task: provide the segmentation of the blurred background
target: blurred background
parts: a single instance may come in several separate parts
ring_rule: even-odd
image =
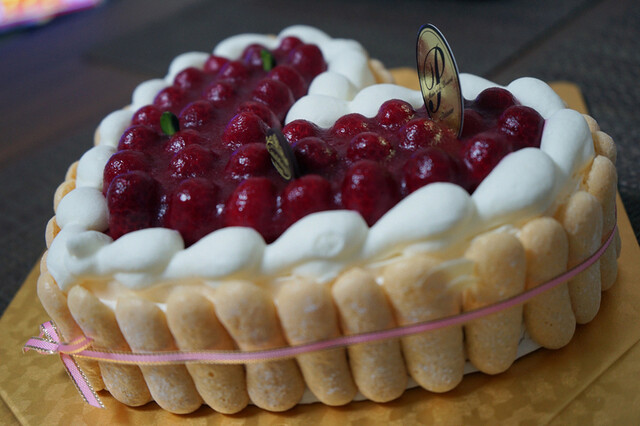
[[[540,0],[536,1],[490,0],[479,1],[447,0],[438,1],[326,0],[308,3],[294,0],[176,1],[142,0],[85,1],[81,0],[0,0],[0,275],[0,309],[2,313],[44,250],[44,227],[53,213],[52,198],[69,165],[92,145],[94,129],[106,114],[129,103],[133,89],[143,80],[164,76],[172,58],[185,51],[210,51],[223,38],[242,32],[277,33],[286,26],[303,23],[316,26],[334,37],[354,38],[388,67],[415,67],[415,37],[420,26],[430,21],[441,29],[452,46],[460,71],[477,74],[503,84],[523,75],[550,81],[567,80],[579,84],[591,112],[603,130],[612,135],[618,146],[619,189],[637,236],[640,229],[640,125],[637,117],[640,104],[640,11],[636,0]],[[61,8],[77,10],[46,21],[18,15],[26,5],[35,6],[49,15]]]

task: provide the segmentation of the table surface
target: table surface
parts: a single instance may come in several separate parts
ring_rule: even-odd
[[[640,160],[640,125],[635,117],[640,91],[636,80],[640,75],[640,10],[634,0],[500,1],[432,1],[328,0],[308,4],[291,0],[216,2],[198,1],[110,0],[98,8],[59,18],[44,26],[0,36],[0,254],[0,315],[5,309],[44,249],[44,226],[53,213],[52,198],[69,165],[91,146],[94,129],[105,115],[129,102],[132,90],[143,80],[164,75],[172,57],[189,50],[210,51],[220,39],[241,32],[275,33],[289,24],[304,23],[319,27],[334,37],[355,38],[389,67],[413,66],[415,34],[421,23],[432,22],[442,30],[452,46],[461,71],[478,74],[502,84],[525,74],[549,81],[568,80],[579,84],[591,112],[603,130],[612,135],[618,146],[619,190],[637,237],[640,230],[640,196],[637,164]]]

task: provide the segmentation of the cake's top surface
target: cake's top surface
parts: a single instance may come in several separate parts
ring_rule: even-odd
[[[173,61],[166,79],[146,81],[135,90],[131,108],[110,113],[98,128],[99,145],[87,152],[79,163],[76,188],[60,202],[56,218],[62,230],[50,248],[47,265],[62,289],[71,284],[76,276],[110,276],[135,289],[150,283],[193,276],[210,279],[298,272],[321,279],[334,276],[343,266],[408,250],[433,250],[449,246],[495,226],[517,223],[550,210],[577,185],[578,174],[594,155],[589,130],[581,115],[567,109],[547,84],[531,78],[518,79],[504,89],[478,77],[462,74],[461,83],[466,102],[465,125],[461,139],[426,118],[421,93],[391,84],[375,84],[366,53],[356,41],[333,39],[311,27],[286,28],[277,38],[250,34],[240,35],[221,42],[212,55],[194,52],[181,55]],[[303,176],[288,183],[282,179],[271,165],[263,140],[268,127],[278,127],[284,119],[284,131],[303,170]],[[179,117],[180,131],[169,136],[161,131],[158,118],[167,109]],[[275,67],[264,66],[275,58]]]

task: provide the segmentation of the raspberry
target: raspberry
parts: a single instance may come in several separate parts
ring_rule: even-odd
[[[403,185],[409,194],[410,193],[423,186],[433,182],[453,182],[455,178],[455,167],[454,162],[449,155],[437,148],[430,147],[421,150],[413,154],[405,164],[403,168]]]
[[[310,44],[301,44],[291,51],[289,55],[289,64],[298,71],[307,81],[311,81],[314,77],[326,70],[326,65],[321,50],[316,45]]]
[[[303,77],[293,67],[285,65],[279,65],[270,71],[266,78],[268,78],[282,82],[290,89],[295,99],[298,99],[305,95],[307,91],[307,85]]]
[[[341,117],[336,121],[330,131],[338,138],[348,139],[349,140],[356,135],[363,132],[369,131],[370,127],[369,121],[361,114],[353,113]]]
[[[225,106],[231,103],[234,98],[236,94],[234,89],[232,85],[228,82],[224,81],[217,81],[210,84],[203,92],[203,98],[211,102],[216,108],[220,108]]]
[[[498,115],[503,111],[509,107],[516,104],[516,101],[511,93],[504,89],[496,87],[492,87],[484,90],[475,98],[475,105],[478,109]]]
[[[224,65],[230,61],[225,58],[212,55],[207,59],[204,65],[204,72],[210,74],[217,74]]]
[[[133,115],[131,123],[133,125],[137,124],[146,126],[152,129],[157,133],[161,132],[160,120],[162,113],[160,109],[153,105],[147,105],[142,107],[137,111]]]
[[[394,151],[388,141],[376,133],[372,132],[365,132],[357,135],[350,142],[347,152],[347,158],[352,161],[367,159],[381,162],[389,159],[394,156]]]
[[[164,150],[168,153],[175,154],[183,150],[187,146],[195,144],[204,145],[207,141],[198,131],[191,129],[187,129],[176,132],[166,144],[165,143]]]
[[[289,36],[282,39],[279,46],[274,53],[278,56],[285,55],[289,53],[294,49],[304,43],[296,37],[292,36]]]
[[[387,211],[398,201],[398,192],[395,184],[390,174],[381,166],[377,163],[370,160],[360,160],[350,167],[347,172],[342,184],[342,202],[345,208],[357,211],[361,214],[370,227]]]
[[[177,74],[174,79],[174,86],[178,87],[186,91],[199,89],[203,85],[204,81],[204,75],[203,71],[193,67],[188,67]]]
[[[482,117],[477,111],[470,109],[464,109],[463,126],[463,130],[461,136],[462,139],[465,139],[486,130],[486,126]]]
[[[270,156],[264,143],[253,143],[242,146],[232,154],[225,168],[225,172],[234,180],[244,179],[253,176],[265,175],[270,169],[271,165]]]
[[[237,82],[242,82],[248,79],[250,74],[246,66],[242,62],[238,61],[230,61],[221,67],[220,71],[218,73],[218,79],[228,79]]]
[[[264,121],[269,127],[274,128],[274,127],[279,128],[280,126],[280,122],[273,112],[268,106],[261,102],[252,101],[248,101],[241,104],[236,110],[236,114],[243,112],[247,112],[254,113]]]
[[[261,52],[268,49],[260,44],[252,44],[247,46],[241,55],[242,61],[248,68],[261,69],[263,68],[263,61]]]
[[[433,144],[437,144],[443,136],[442,128],[429,118],[418,118],[413,120],[412,120],[400,130],[401,138],[400,137],[399,147],[406,150],[413,151],[427,147]]]
[[[213,153],[200,145],[193,144],[186,147],[176,154],[171,160],[168,167],[170,175],[175,178],[180,179],[195,177],[202,177],[212,170],[213,161],[215,158]]]
[[[470,189],[474,189],[491,171],[499,162],[499,161],[511,151],[511,148],[503,136],[490,133],[481,133],[471,138],[463,149],[463,162],[467,169]]]
[[[109,233],[114,240],[127,233],[150,227],[153,219],[156,202],[156,182],[147,173],[140,171],[133,171],[118,176],[113,179],[107,191],[107,201],[109,212]]]
[[[316,136],[320,134],[320,129],[314,124],[305,120],[295,120],[285,125],[283,129],[283,133],[286,139],[292,144],[304,138],[312,136]]]
[[[265,143],[266,134],[268,127],[264,121],[260,117],[253,113],[249,112],[241,112],[233,117],[226,127],[222,136],[223,145],[234,150],[245,144],[254,143]]]
[[[150,172],[150,162],[147,154],[138,151],[126,150],[116,152],[113,156],[111,156],[104,169],[103,176],[103,192],[106,193],[113,179],[118,176],[133,171],[139,171]]]
[[[280,122],[284,121],[285,116],[295,101],[292,92],[286,84],[280,81],[268,78],[266,78],[257,83],[253,93],[253,100],[262,102],[272,110]]]
[[[181,111],[179,119],[181,129],[187,129],[191,128],[200,130],[211,124],[214,117],[214,109],[212,104],[206,100],[200,100],[191,103],[188,105]]]
[[[235,190],[225,204],[224,221],[224,226],[243,226],[252,227],[262,235],[268,243],[278,235],[273,221],[273,217],[276,210],[276,195],[275,188],[271,181],[263,177],[252,177],[242,182]]]
[[[156,144],[160,139],[160,135],[150,128],[142,125],[134,125],[125,130],[118,144],[118,150],[131,150],[142,151],[150,148],[156,145]]]
[[[306,172],[319,171],[335,163],[338,158],[338,154],[334,148],[318,137],[307,137],[300,140],[293,145],[294,153],[299,164]]]
[[[395,99],[384,102],[381,106],[376,117],[379,124],[384,127],[390,129],[397,129],[401,127],[411,120],[415,116],[415,112],[412,106],[404,101]]]
[[[171,196],[166,214],[165,225],[169,228],[179,231],[183,238],[186,245],[190,245],[194,243],[204,236],[213,231],[216,227],[216,203],[217,187],[213,184],[206,180],[201,178],[195,178],[182,181]]]
[[[498,121],[498,128],[500,132],[508,136],[513,141],[515,149],[530,147],[539,147],[544,124],[544,120],[538,112],[531,108],[524,106],[515,105],[510,107],[503,112]]]
[[[155,98],[153,104],[162,111],[170,111],[175,114],[179,113],[187,101],[187,97],[184,90],[175,86],[169,86],[158,93]]]
[[[333,197],[331,185],[326,179],[316,175],[306,175],[289,183],[282,193],[282,209],[285,219],[287,227],[303,217],[315,212],[332,209]]]

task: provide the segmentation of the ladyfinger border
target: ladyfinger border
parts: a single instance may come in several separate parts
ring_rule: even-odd
[[[241,294],[234,294],[243,289],[260,303],[252,308],[264,311],[261,321],[245,325],[241,311],[222,313],[230,307],[221,295],[225,292],[208,289],[200,294],[219,322],[218,335],[197,347],[187,347],[189,338],[171,335],[179,327],[173,324],[180,315],[170,314],[141,301],[155,316],[154,324],[164,330],[165,347],[175,349],[263,349],[290,344],[308,343],[314,340],[383,329],[485,306],[538,285],[588,256],[612,230],[615,223],[616,176],[615,172],[616,150],[612,139],[601,131],[593,118],[585,116],[592,134],[596,155],[579,189],[559,208],[554,217],[534,218],[515,234],[491,232],[476,236],[465,256],[475,261],[476,282],[457,293],[451,293],[436,272],[439,261],[432,256],[394,262],[385,268],[393,274],[384,280],[407,280],[397,289],[376,284],[376,276],[359,267],[346,270],[328,286],[306,283],[313,294],[304,294],[291,290],[287,293],[271,294],[253,283],[227,283],[224,287],[242,301]],[[465,352],[479,370],[493,375],[506,370],[515,359],[522,323],[541,347],[558,348],[570,342],[577,323],[588,323],[599,310],[600,292],[610,288],[615,280],[619,250],[613,243],[599,261],[583,274],[520,307],[466,324],[462,327],[443,333],[431,332],[396,340],[361,345],[330,351],[328,358],[320,352],[285,364],[254,365],[247,371],[246,384],[244,374],[235,373],[230,383],[235,383],[235,401],[215,400],[200,386],[198,377],[206,373],[183,369],[180,373],[160,371],[160,380],[173,379],[185,389],[182,395],[171,395],[161,406],[171,412],[184,413],[194,411],[204,402],[221,412],[233,413],[241,410],[250,402],[271,411],[283,411],[299,403],[306,386],[321,394],[318,399],[330,405],[343,405],[352,400],[357,389],[368,399],[383,402],[398,398],[404,391],[409,376],[428,390],[442,392],[453,388],[462,380]],[[78,321],[65,304],[67,298],[47,271],[45,251],[39,278],[39,295],[43,305],[66,339],[73,339],[80,330],[86,331],[86,320]],[[516,264],[510,285],[490,281],[505,254],[516,256],[507,263]],[[61,199],[75,187],[77,162],[71,165],[54,198],[54,212]],[[121,322],[125,316],[116,307],[119,331],[136,351],[148,349],[133,336],[136,332],[127,329],[131,324]],[[95,390],[102,389],[106,383],[97,364],[84,361],[82,366]],[[420,306],[406,290],[417,286],[442,291]],[[47,225],[45,234],[48,248],[60,230],[54,216]],[[321,314],[311,309],[307,319],[306,309],[291,310],[310,298],[323,306]],[[272,331],[261,337],[248,334],[247,329],[269,323]],[[474,245],[505,246],[487,256]],[[135,403],[117,398],[132,406],[149,400],[147,389],[141,389],[142,397]],[[566,265],[558,264],[551,268],[542,259],[566,259]],[[334,366],[340,366],[330,385],[322,375],[330,376]],[[547,233],[552,244],[536,240],[537,236]],[[331,397],[331,386],[341,389],[339,398]],[[545,326],[550,320],[562,325],[552,330]],[[443,305],[450,307],[434,314],[432,307]],[[151,375],[142,371],[148,387]],[[425,348],[432,353],[425,362]],[[435,371],[430,377],[423,372],[430,369]],[[372,374],[380,374],[379,380],[371,380]],[[313,365],[325,365],[318,372]],[[328,324],[317,318],[331,319]],[[601,235],[594,239],[589,233]],[[265,385],[264,380],[276,380]]]

